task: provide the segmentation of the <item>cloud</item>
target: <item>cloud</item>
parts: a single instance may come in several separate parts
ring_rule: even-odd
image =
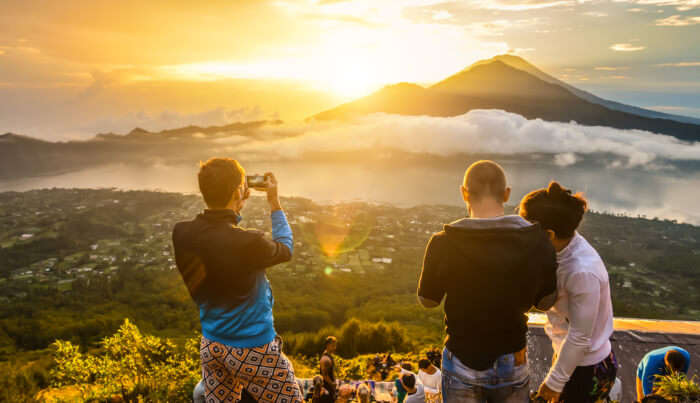
[[[696,0],[614,0],[614,2],[621,3],[621,2],[628,3],[633,3],[633,4],[650,6],[665,7],[675,6],[676,10],[681,11],[686,11],[694,9],[700,7],[700,1]],[[638,8],[630,9],[628,11],[638,12],[642,10]]]
[[[533,48],[512,48],[514,49],[509,49],[508,52],[509,54],[520,55],[524,53],[533,52],[537,49]]]
[[[656,66],[663,67],[700,67],[700,61],[698,62],[688,62],[668,63],[659,64]]]
[[[503,36],[506,31],[531,27],[537,25],[539,22],[538,18],[531,18],[527,19],[517,19],[513,20],[507,19],[501,19],[477,22],[466,25],[470,31],[476,35],[485,36]],[[534,48],[523,48],[527,51]]]
[[[583,15],[593,17],[599,17],[597,18],[604,17],[608,17],[609,15],[608,13],[602,12],[596,12],[590,11],[592,12],[584,12]]]
[[[598,66],[600,67],[595,67],[594,70],[601,71],[614,71],[627,70],[630,68],[626,66],[618,66],[614,67],[608,66]]]
[[[432,17],[435,20],[446,20],[452,18],[453,16],[449,11],[443,10],[439,10],[434,13]]]
[[[519,11],[534,10],[554,7],[567,6],[571,6],[576,4],[576,2],[572,0],[488,0],[484,1],[479,1],[475,3],[482,8],[483,8],[507,11]]]
[[[559,166],[563,167],[573,165],[579,160],[575,153],[561,153],[563,154],[559,154],[555,155],[554,159],[554,163]]]
[[[700,24],[700,16],[696,17],[675,15],[669,17],[661,19],[656,20],[655,24],[658,26],[671,26],[675,27],[688,26],[693,25]]]
[[[627,43],[617,43],[619,44],[614,44],[610,46],[610,50],[611,49],[615,51],[628,52],[640,51],[646,49],[646,47],[644,46],[637,46]]]
[[[555,162],[561,165],[577,163],[580,156],[604,153],[619,157],[623,166],[643,166],[657,159],[682,160],[700,160],[700,142],[686,143],[669,136],[638,130],[622,130],[606,127],[583,126],[575,123],[548,122],[538,119],[529,120],[519,115],[499,110],[473,110],[463,115],[452,117],[405,116],[389,114],[373,114],[346,123],[334,122],[312,122],[297,126],[269,129],[277,133],[281,130],[297,135],[276,141],[254,141],[237,148],[242,152],[273,154],[281,157],[298,158],[309,152],[337,152],[356,151],[369,152],[390,149],[415,153],[425,153],[444,157],[467,153],[516,155],[543,153],[556,155]]]

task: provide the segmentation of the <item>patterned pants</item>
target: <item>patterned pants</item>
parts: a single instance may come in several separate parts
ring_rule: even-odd
[[[206,403],[231,402],[239,402],[244,388],[258,403],[303,403],[302,395],[295,378],[293,367],[287,358],[281,351],[281,340],[277,339],[266,345],[253,348],[237,348],[224,345],[202,337],[200,349],[200,353],[205,391],[205,399]]]

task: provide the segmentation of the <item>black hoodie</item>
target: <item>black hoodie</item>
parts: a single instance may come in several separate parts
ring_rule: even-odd
[[[538,224],[531,224],[518,216],[505,216],[491,219],[463,219],[444,226],[444,230],[433,235],[428,244],[418,288],[418,296],[440,303],[445,296],[446,347],[469,368],[482,371],[490,368],[499,356],[520,351],[527,345],[527,317],[525,313],[542,299],[556,291],[556,253],[546,234]]]

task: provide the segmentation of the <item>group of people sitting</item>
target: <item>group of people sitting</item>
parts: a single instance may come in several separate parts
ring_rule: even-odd
[[[306,403],[342,403],[355,402],[359,403],[374,402],[399,403],[438,403],[442,401],[442,381],[441,364],[428,355],[418,361],[418,374],[413,373],[413,365],[407,362],[395,363],[389,354],[382,359],[378,356],[374,359],[382,363],[393,362],[390,372],[398,372],[391,388],[385,388],[391,383],[372,380],[358,381],[342,381],[336,380],[332,355],[336,345],[336,338],[329,336],[321,359],[320,374],[313,378],[312,385],[306,393]],[[669,346],[649,351],[637,365],[636,394],[640,402],[646,403],[655,402],[668,402],[663,396],[654,393],[655,386],[662,376],[674,374],[688,374],[690,362],[690,353],[679,346]],[[610,395],[619,401],[622,393],[620,389],[612,388]],[[531,396],[531,400],[537,401],[537,396]],[[304,385],[299,385],[304,391]],[[621,383],[617,384],[621,388]]]
[[[606,399],[616,379],[617,363],[610,340],[613,330],[613,313],[607,269],[597,252],[577,230],[588,207],[585,198],[552,181],[547,187],[530,192],[520,201],[517,215],[506,215],[504,207],[512,195],[503,168],[493,161],[477,161],[467,169],[460,189],[469,216],[445,225],[443,230],[433,235],[428,242],[417,288],[419,303],[427,308],[444,307],[447,338],[443,352],[440,379],[440,400],[447,402],[528,402],[531,398],[552,402],[597,402]],[[206,402],[239,401],[243,392],[257,402],[300,403],[304,400],[290,363],[282,351],[282,343],[274,328],[272,291],[264,269],[292,258],[293,235],[279,201],[277,181],[272,173],[265,174],[265,184],[257,189],[266,193],[271,212],[272,240],[261,232],[240,227],[241,212],[250,194],[243,167],[234,159],[214,158],[201,165],[198,177],[200,190],[208,208],[192,220],[175,224],[173,241],[177,266],[191,295],[199,307],[202,331],[201,359]],[[527,312],[534,307],[547,313],[546,331],[552,341],[555,357],[546,378],[531,396],[527,356]],[[407,372],[399,380],[411,403],[419,389],[426,388]],[[322,367],[333,357],[330,352],[320,360]],[[321,374],[325,386],[333,389],[333,384]]]
[[[337,339],[330,335],[326,340],[324,350],[319,362],[319,374],[313,378],[311,387],[306,395],[306,401],[310,403],[344,403],[353,402],[364,403],[377,401],[375,390],[376,383],[373,379],[354,383],[340,383],[336,377],[333,355],[337,346]],[[419,370],[417,374],[412,372],[413,368],[410,363],[395,363],[389,354],[382,360],[376,356],[374,366],[379,365],[382,369],[386,363],[393,363],[388,371],[397,372],[393,387],[388,393],[393,397],[389,401],[396,403],[441,403],[442,378],[440,369],[427,357],[418,362]],[[379,378],[383,381],[386,377]]]

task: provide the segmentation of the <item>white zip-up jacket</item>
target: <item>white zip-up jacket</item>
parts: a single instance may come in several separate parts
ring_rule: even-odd
[[[569,245],[558,253],[557,286],[558,295],[556,303],[547,313],[548,318],[545,329],[552,341],[554,351],[557,357],[545,380],[546,385],[554,391],[561,392],[577,366],[587,366],[594,365],[604,360],[611,352],[610,337],[613,331],[613,313],[608,274],[603,261],[595,250],[580,234],[576,233]]]

